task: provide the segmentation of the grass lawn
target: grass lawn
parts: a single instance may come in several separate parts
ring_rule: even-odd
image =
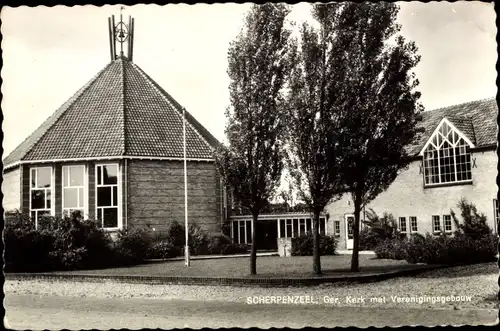
[[[128,267],[102,269],[98,270],[72,271],[66,271],[57,273],[70,274],[125,275],[158,276],[188,276],[211,277],[243,277],[249,275],[249,257],[244,257],[232,258],[197,260],[192,260],[190,267],[184,267],[184,261],[177,261],[155,262]],[[417,266],[403,261],[384,259],[378,259],[373,256],[365,255],[359,255],[360,274],[350,272],[351,255],[337,255],[335,256],[321,256],[321,263],[323,275],[340,275],[367,274],[394,271],[404,269],[414,268]],[[307,277],[312,275],[312,257],[285,257],[268,256],[257,258],[257,276],[272,277]]]

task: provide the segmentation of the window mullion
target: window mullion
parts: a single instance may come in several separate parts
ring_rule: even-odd
[[[440,149],[435,150],[437,151],[438,170],[438,180],[439,182],[437,183],[441,183],[442,182],[441,177],[441,172],[440,155]]]
[[[453,147],[452,149],[453,153],[454,167],[455,181],[458,181],[457,166],[457,159],[456,159],[457,157],[455,147],[456,149],[456,147],[452,145]]]

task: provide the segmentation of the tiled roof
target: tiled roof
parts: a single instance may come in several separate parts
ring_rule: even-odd
[[[434,131],[437,126],[443,118],[446,118],[471,140],[477,147],[494,146],[497,142],[497,123],[498,107],[495,98],[484,99],[460,104],[434,110],[426,111],[422,112],[422,120],[418,125],[424,128],[424,132],[420,134],[414,143],[408,146],[407,150],[409,155],[417,155],[421,150]]]
[[[127,156],[183,158],[183,134],[182,107],[135,64],[124,58],[119,58],[108,65],[63,105],[9,155],[3,161],[5,166],[21,161],[51,160],[83,158]],[[213,150],[219,143],[196,119],[186,111],[186,153],[188,158],[213,159]]]
[[[472,118],[469,116],[446,116],[446,119],[450,121],[455,127],[475,144],[476,144],[473,122]]]

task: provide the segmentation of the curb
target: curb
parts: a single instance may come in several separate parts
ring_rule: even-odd
[[[183,285],[215,285],[238,286],[280,287],[287,286],[313,286],[328,283],[363,283],[376,282],[397,277],[406,277],[416,275],[426,271],[449,267],[441,265],[422,265],[421,267],[384,273],[376,273],[360,275],[313,277],[306,278],[302,277],[281,278],[259,277],[214,277],[192,276],[148,276],[114,275],[76,274],[34,273],[6,273],[5,275],[7,280],[39,279],[46,280],[67,280],[84,282],[85,281],[96,281],[100,282],[109,281],[113,281],[123,283],[146,284]]]
[[[190,260],[197,260],[216,259],[235,258],[239,258],[250,257],[250,254],[237,254],[233,255],[200,255],[190,256]],[[148,262],[157,262],[178,261],[182,261],[185,259],[182,255],[181,257],[168,258],[162,259],[146,259],[143,261]],[[279,256],[280,255],[276,252],[277,253],[257,253],[257,257]]]

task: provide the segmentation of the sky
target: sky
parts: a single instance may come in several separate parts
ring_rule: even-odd
[[[107,6],[3,7],[0,14],[2,21],[2,79],[3,145],[5,157],[61,105],[110,61],[107,19],[110,15],[120,16],[120,6]],[[224,138],[225,110],[229,105],[227,66],[227,51],[230,43],[237,35],[242,27],[244,16],[251,4],[232,4],[164,5],[144,5],[126,6],[123,14],[135,17],[134,62],[167,91],[219,140]],[[401,2],[398,18],[404,37],[415,42],[422,58],[415,71],[420,82],[421,100],[427,110],[494,96],[496,92],[496,75],[495,65],[497,60],[495,14],[493,4],[466,1],[453,3],[441,2]],[[298,22],[311,21],[309,4],[301,3],[293,6],[289,19]]]

